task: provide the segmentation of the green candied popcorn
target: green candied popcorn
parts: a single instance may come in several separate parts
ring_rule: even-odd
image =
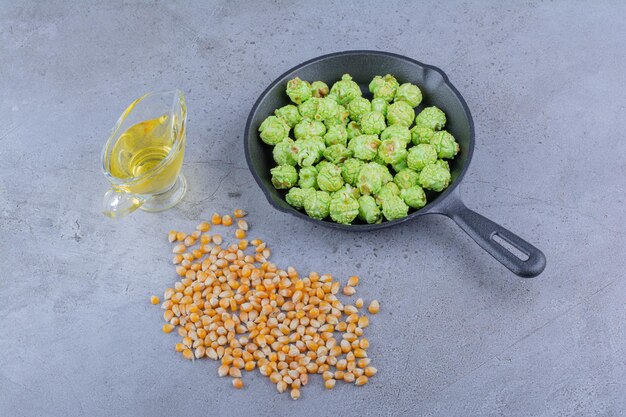
[[[361,130],[363,134],[376,135],[380,134],[384,130],[386,126],[385,121],[385,117],[382,113],[376,112],[365,112],[361,117],[360,122]]]
[[[297,108],[300,115],[305,119],[309,119],[313,120],[317,112],[321,99],[313,97],[312,98],[300,104]]]
[[[348,109],[350,119],[355,121],[359,121],[362,115],[366,113],[371,111],[371,104],[369,100],[363,97],[357,97],[350,102],[347,106],[347,111]]]
[[[422,187],[428,189],[439,192],[448,187],[451,180],[451,174],[447,169],[440,164],[436,163],[432,163],[425,166],[420,173],[419,182]]]
[[[331,197],[329,193],[325,191],[309,191],[305,197],[303,206],[307,215],[311,217],[316,219],[321,220],[325,218],[329,215],[329,208]]]
[[[355,137],[362,135],[361,129],[360,125],[356,122],[354,121],[349,122],[346,127],[349,141]]]
[[[381,158],[386,164],[392,164],[400,161],[406,158],[407,154],[406,145],[398,139],[393,138],[391,139],[387,139],[382,141],[378,149],[378,154]]]
[[[402,198],[398,196],[390,196],[384,199],[382,203],[382,212],[385,218],[390,221],[408,216],[408,205],[404,202]]]
[[[296,106],[290,104],[275,110],[275,115],[283,120],[288,124],[290,128],[293,128],[296,124],[300,122],[301,118],[300,112]]]
[[[325,191],[330,191],[330,192],[339,190],[343,186],[344,182],[342,176],[342,172],[341,168],[336,165],[331,163],[327,163],[322,166],[318,171],[317,182],[319,189]]]
[[[379,170],[382,184],[384,185],[388,183],[393,181],[393,176],[386,165],[376,164],[378,165],[377,169]]]
[[[366,164],[360,169],[356,182],[356,186],[359,192],[363,195],[375,194],[379,191],[383,184],[382,179],[381,170],[379,169],[380,165],[375,163],[370,162]]]
[[[407,161],[406,163],[406,158],[405,158],[400,161],[392,165],[393,170],[397,173],[402,171],[403,170],[408,168]]]
[[[332,125],[327,127],[327,131],[323,138],[326,146],[330,146],[338,144],[342,145],[347,146],[348,133],[345,127],[341,124]]]
[[[273,151],[273,158],[275,162],[279,165],[296,165],[296,152],[294,146],[294,142],[291,138],[286,138],[274,146]]]
[[[323,160],[319,162],[315,167],[319,173],[320,170],[325,166],[331,164],[332,166],[332,163],[328,161],[324,160]]]
[[[309,137],[305,139],[297,139],[293,145],[296,152],[296,162],[302,167],[314,165],[318,161],[321,159],[323,151],[325,147],[323,140],[316,139],[315,137]]]
[[[354,195],[352,188],[348,185],[347,186],[333,193],[330,200],[329,209],[331,219],[338,223],[345,224],[350,224],[357,216],[359,212],[359,204]]]
[[[454,137],[448,132],[444,130],[435,133],[431,143],[436,148],[438,157],[444,159],[452,159],[459,152],[460,148]]]
[[[341,144],[335,144],[337,145],[332,145],[326,148],[323,153],[324,158],[329,161],[335,164],[340,164],[344,162],[352,156],[352,152],[345,146]]]
[[[399,171],[394,177],[394,182],[402,189],[407,189],[413,186],[418,185],[419,177],[419,173],[409,168]]]
[[[259,129],[261,140],[265,143],[269,145],[275,145],[280,142],[288,136],[290,129],[289,125],[283,120],[275,116],[269,116],[260,125]]]
[[[329,88],[327,84],[321,81],[314,81],[311,85],[311,89],[312,95],[313,97],[322,98],[329,94]]]
[[[333,96],[338,103],[345,106],[357,97],[361,97],[362,95],[360,88],[356,82],[352,81],[352,77],[348,74],[344,74],[341,80],[335,83],[332,87],[330,91],[330,95]]]
[[[373,162],[374,162],[378,164],[386,166],[387,164],[382,158],[378,152],[377,155],[370,161]]]
[[[417,107],[421,103],[422,99],[422,93],[418,86],[414,85],[410,83],[404,83],[397,88],[394,100],[397,101],[405,101],[412,107]]]
[[[271,181],[275,188],[280,189],[286,189],[295,186],[298,180],[298,174],[296,170],[293,166],[289,165],[281,165],[271,169],[270,171],[272,175]]]
[[[304,118],[301,122],[295,125],[294,130],[294,135],[296,139],[303,139],[312,136],[323,136],[326,131],[325,125],[321,122],[314,120]]]
[[[416,145],[422,143],[431,143],[434,135],[434,131],[428,127],[423,126],[417,123],[410,131],[413,144]]]
[[[338,103],[334,99],[330,97],[327,97],[320,99],[318,108],[314,118],[319,121],[331,120],[335,119],[339,117],[340,107]]]
[[[373,80],[369,83],[369,91],[373,94],[374,98],[381,98],[388,102],[392,101],[396,93],[399,84],[397,80],[392,75],[388,74],[383,77],[379,76],[375,76]]]
[[[389,182],[381,187],[378,193],[376,193],[375,199],[380,206],[383,202],[391,197],[400,196],[400,188],[393,182]]]
[[[287,203],[295,208],[299,209],[303,208],[304,202],[309,192],[309,189],[304,189],[297,187],[292,187],[288,192],[285,197]]]
[[[436,150],[434,146],[429,144],[419,144],[409,149],[407,157],[407,161],[408,167],[416,171],[420,171],[428,164],[434,163],[437,159],[437,154]]]
[[[418,185],[413,185],[415,186],[401,190],[401,196],[405,203],[411,208],[418,209],[426,205],[427,199],[424,190]]]
[[[359,218],[369,224],[380,223],[382,220],[382,215],[380,211],[379,207],[373,197],[369,195],[365,195],[358,198],[359,208]]]
[[[445,160],[438,159],[435,163],[440,166],[444,168],[449,172],[450,172],[450,169],[448,161],[443,161]]]
[[[415,120],[416,124],[422,126],[427,127],[433,130],[441,130],[444,126],[446,122],[446,116],[444,112],[435,106],[424,108],[417,116]]]
[[[380,140],[378,139],[377,135],[361,135],[355,137],[349,141],[348,148],[353,152],[353,156],[359,159],[364,160],[372,160],[377,154],[378,148],[380,144]]]
[[[338,112],[334,117],[324,120],[324,124],[328,127],[335,125],[341,125],[345,126],[349,120],[349,113],[345,107],[341,105],[338,105]]]
[[[380,112],[382,114],[386,116],[387,113],[388,103],[385,99],[378,97],[380,98],[373,98],[371,101],[371,110],[374,111]]]
[[[306,81],[301,80],[299,77],[293,79],[288,81],[286,91],[287,94],[293,103],[300,104],[311,98],[312,94],[311,89],[311,85]]]
[[[404,125],[408,127],[412,124],[415,117],[415,112],[413,108],[407,102],[403,101],[396,101],[388,106],[387,115],[387,120],[390,125],[399,124]]]
[[[389,126],[381,133],[380,138],[382,140],[393,139],[397,139],[401,141],[406,147],[411,141],[411,133],[407,127],[403,125],[399,124],[396,124]]]
[[[302,189],[311,188],[317,189],[318,187],[317,182],[317,178],[318,172],[316,168],[312,166],[305,166],[300,169],[299,173],[299,177],[298,184]]]
[[[366,164],[362,160],[354,158],[348,158],[342,166],[342,176],[345,182],[353,186],[356,186],[358,176],[360,169]]]

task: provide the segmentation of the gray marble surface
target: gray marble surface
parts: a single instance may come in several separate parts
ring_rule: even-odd
[[[620,1],[426,2],[231,2],[0,1],[0,265],[1,271],[0,416],[349,416],[622,416],[626,414],[625,143],[626,5]],[[427,215],[403,226],[365,235],[315,227],[272,209],[254,182],[243,159],[242,138],[245,120],[254,100],[275,77],[298,63],[321,54],[348,49],[377,49],[400,53],[443,68],[467,100],[476,124],[476,154],[460,191],[468,205],[533,242],[547,254],[548,266],[539,278],[522,281],[500,266],[447,218]],[[176,336],[161,334],[161,311],[147,300],[175,281],[165,234],[170,228],[191,229],[201,218],[238,207],[248,209],[253,234],[272,242],[275,263],[347,277],[354,272],[362,277],[360,295],[381,300],[382,312],[372,320],[370,356],[380,372],[365,388],[343,385],[328,393],[315,378],[295,403],[257,373],[245,375],[246,388],[238,392],[216,375],[217,363],[206,360],[187,363],[172,351]],[[181,205],[163,214],[138,213],[119,222],[100,215],[100,202],[107,185],[99,167],[100,150],[115,120],[129,102],[147,91],[176,87],[186,91],[189,109],[188,144],[184,170],[190,189]]]

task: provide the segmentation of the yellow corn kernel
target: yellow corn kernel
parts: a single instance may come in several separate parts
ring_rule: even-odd
[[[183,241],[187,236],[187,234],[183,232],[177,232],[177,235],[176,240],[181,241]]]
[[[209,223],[205,221],[197,225],[196,229],[201,232],[205,232],[209,231],[211,227]]]
[[[171,244],[172,243],[177,239],[177,232],[173,230],[172,230],[168,232],[168,240]]]
[[[324,381],[324,385],[326,389],[332,389],[334,388],[336,384],[336,380],[334,379],[328,379]]]
[[[183,350],[182,354],[185,359],[192,360],[194,359],[194,356],[191,350],[187,348]]]
[[[222,218],[219,214],[215,213],[214,213],[211,218],[211,223],[214,225],[218,225],[222,223]]]
[[[150,297],[150,300],[151,304],[155,305],[159,304],[160,300],[158,296],[154,295]]]
[[[369,326],[369,318],[366,316],[361,316],[358,320],[358,327],[363,328],[367,328],[365,327]]]
[[[174,247],[172,250],[173,253],[177,254],[181,254],[185,252],[186,250],[186,248],[184,244],[179,244],[175,246]]]
[[[369,366],[364,369],[364,375],[368,377],[371,377],[377,373],[377,369],[375,367]]]
[[[246,231],[245,231],[242,229],[237,229],[235,232],[235,237],[238,239],[244,239],[246,236]]]
[[[234,209],[234,217],[237,218],[241,218],[246,216],[247,214],[244,210],[240,209],[236,209],[235,211]]]
[[[293,388],[290,393],[291,398],[294,400],[296,400],[300,398],[300,390],[297,388]]]
[[[165,333],[169,333],[173,331],[174,330],[174,326],[168,323],[167,323],[163,325],[162,330]]]
[[[177,343],[175,346],[175,351],[178,352],[182,352],[185,348],[183,344],[181,343]]]
[[[379,312],[380,308],[379,303],[377,300],[373,300],[368,307],[368,311],[372,314],[376,314]]]
[[[244,384],[241,378],[234,378],[232,382],[234,388],[238,389],[242,389],[244,385]]]
[[[348,280],[348,284],[346,285],[354,287],[358,285],[359,283],[359,277],[357,276],[351,276]]]
[[[223,215],[221,221],[224,226],[231,226],[233,223],[232,217],[229,215]]]

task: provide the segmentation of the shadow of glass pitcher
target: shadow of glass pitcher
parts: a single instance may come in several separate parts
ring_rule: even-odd
[[[185,147],[186,104],[182,91],[176,91],[149,93],[135,100],[124,112],[116,124],[102,152],[102,171],[112,187],[104,194],[103,211],[108,217],[117,218],[124,216],[140,208],[145,211],[152,212],[162,211],[172,207],[180,201],[186,192],[186,181],[181,172]]]

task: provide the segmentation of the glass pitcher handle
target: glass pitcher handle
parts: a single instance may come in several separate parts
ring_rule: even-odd
[[[103,200],[103,212],[106,216],[114,219],[117,218],[123,217],[131,213],[143,205],[146,200],[136,195],[130,194],[124,191],[112,188],[105,193]]]

